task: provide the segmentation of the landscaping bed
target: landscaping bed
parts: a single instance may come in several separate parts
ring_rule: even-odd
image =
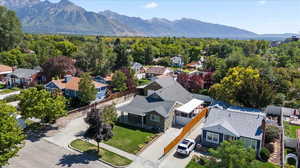
[[[135,154],[139,152],[145,145],[154,139],[157,135],[153,133],[144,131],[138,129],[123,127],[125,126],[115,125],[113,129],[113,137],[109,140],[104,142],[104,143],[122,150],[127,152]]]
[[[284,124],[285,136],[292,138],[296,138],[297,136],[297,129],[300,129],[300,126],[294,125],[292,125],[285,121]]]
[[[126,158],[115,153],[109,151],[103,148],[100,148],[100,151],[98,155],[100,159],[111,164],[115,166],[124,166],[129,165],[132,161],[127,158]],[[88,152],[92,154],[97,154],[97,146],[88,142],[81,140],[78,139],[71,142],[70,146],[82,152]]]

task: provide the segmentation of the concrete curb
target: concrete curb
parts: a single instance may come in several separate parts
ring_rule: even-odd
[[[117,168],[124,168],[128,167],[131,163],[127,165],[123,166],[117,166],[103,160],[99,158],[98,157],[98,161],[99,161],[112,167]],[[82,153],[84,153],[84,152],[80,150],[73,147],[69,144],[68,147],[69,148],[72,150]],[[122,157],[124,157],[123,155]]]

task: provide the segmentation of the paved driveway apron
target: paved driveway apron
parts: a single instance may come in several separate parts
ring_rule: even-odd
[[[64,168],[68,167],[77,168],[109,168],[108,166],[100,162],[94,157],[90,155],[81,154],[77,152],[73,152],[69,150],[60,147],[56,145],[42,139],[36,142],[26,141],[26,146],[18,152],[19,156],[14,158],[9,161],[10,164],[4,168]]]

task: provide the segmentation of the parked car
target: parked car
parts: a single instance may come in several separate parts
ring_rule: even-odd
[[[188,155],[192,152],[195,147],[195,141],[191,139],[184,139],[178,146],[176,152],[183,155]]]

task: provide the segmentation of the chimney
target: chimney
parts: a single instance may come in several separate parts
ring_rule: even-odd
[[[69,82],[72,78],[72,75],[67,75],[65,76],[64,77],[64,81],[65,83]]]

